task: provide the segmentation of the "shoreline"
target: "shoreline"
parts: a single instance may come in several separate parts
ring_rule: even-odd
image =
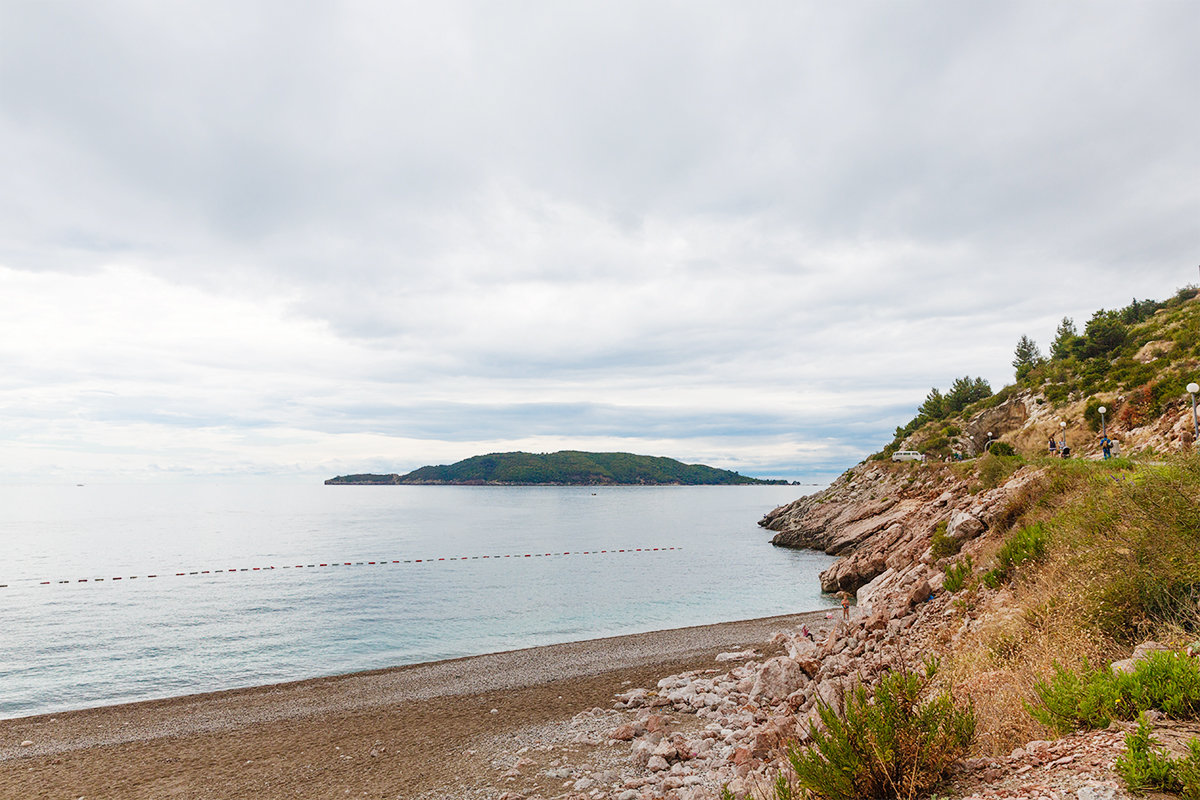
[[[566,720],[582,710],[611,706],[616,692],[688,670],[718,668],[716,654],[754,647],[765,653],[774,633],[805,623],[824,626],[829,609],[579,641],[275,684],[0,720],[0,789],[35,794],[129,798],[159,796],[272,798],[333,794],[334,783],[374,797],[405,797],[441,784],[447,770],[475,741],[521,728]],[[221,787],[207,795],[196,782]]]

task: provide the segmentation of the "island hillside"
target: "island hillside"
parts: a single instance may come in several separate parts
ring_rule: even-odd
[[[620,453],[592,453],[578,450],[539,454],[520,452],[496,453],[471,457],[450,465],[426,466],[405,474],[359,474],[340,476],[326,480],[327,485],[679,485],[711,485],[788,484],[783,480],[762,480],[741,475],[735,472],[699,464],[686,464],[670,458]]]

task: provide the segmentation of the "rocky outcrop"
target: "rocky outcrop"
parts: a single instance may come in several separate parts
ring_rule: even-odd
[[[928,579],[932,569],[918,560],[890,570],[872,585],[871,604],[859,607],[849,621],[833,619],[814,627],[815,642],[796,630],[781,631],[771,643],[785,652],[761,662],[750,661],[725,672],[701,670],[663,678],[654,690],[632,689],[616,696],[616,707],[630,716],[608,734],[612,741],[629,742],[628,761],[634,771],[610,789],[612,797],[711,800],[722,785],[738,798],[751,797],[755,787],[768,786],[788,747],[808,740],[813,726],[820,726],[820,706],[840,709],[845,693],[859,686],[872,686],[889,670],[919,663],[922,653],[931,652],[939,628],[961,624],[949,598],[936,594]],[[670,714],[695,715],[701,725],[679,727],[652,723]]]
[[[850,470],[827,489],[771,511],[759,524],[777,532],[771,542],[777,546],[820,549],[844,557],[820,575],[823,592],[856,592],[890,571],[894,577],[920,562],[933,563],[929,551],[934,530],[944,522],[947,536],[960,543],[976,538],[988,530],[993,520],[1002,514],[1027,481],[1038,473],[1025,467],[996,489],[980,492],[971,484],[975,477],[950,464],[866,462]],[[928,578],[936,582],[941,570]]]

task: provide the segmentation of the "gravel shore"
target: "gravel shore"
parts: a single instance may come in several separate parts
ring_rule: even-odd
[[[0,797],[139,798],[278,798],[333,797],[410,798],[437,792],[438,787],[470,785],[476,744],[569,719],[582,710],[611,706],[613,694],[628,686],[652,685],[661,676],[714,666],[716,653],[752,647],[765,648],[772,635],[783,628],[825,619],[822,611],[561,644],[319,679],[56,714],[0,721]]]

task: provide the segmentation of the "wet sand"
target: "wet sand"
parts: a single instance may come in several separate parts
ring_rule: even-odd
[[[470,771],[479,768],[464,756],[476,743],[570,717],[591,707],[611,707],[615,693],[637,686],[652,687],[659,678],[688,670],[714,668],[717,653],[757,646],[761,653],[774,633],[788,627],[825,621],[825,611],[568,643],[333,677],[0,721],[0,798],[221,798],[408,798],[437,795],[439,788],[471,783]]]

